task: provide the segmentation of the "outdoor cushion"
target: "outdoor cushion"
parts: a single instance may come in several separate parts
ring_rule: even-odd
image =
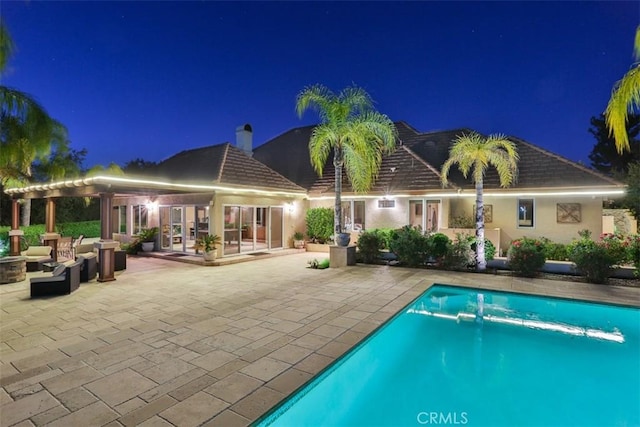
[[[59,276],[65,273],[66,267],[67,266],[63,264],[59,264],[61,265],[56,266],[52,272],[52,277],[57,276]]]
[[[23,256],[32,257],[50,256],[52,250],[51,246],[31,246],[26,250],[21,253]]]

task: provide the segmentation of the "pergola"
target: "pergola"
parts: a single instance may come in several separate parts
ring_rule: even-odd
[[[20,255],[20,238],[24,233],[19,226],[20,210],[19,199],[46,199],[45,212],[45,233],[42,237],[44,244],[52,247],[53,257],[57,261],[57,242],[60,237],[56,232],[56,199],[62,197],[100,197],[100,222],[101,226],[100,241],[93,245],[98,249],[99,271],[98,281],[114,281],[114,250],[120,243],[113,241],[112,219],[113,198],[117,196],[129,196],[134,195],[151,197],[161,194],[205,192],[210,192],[223,188],[212,185],[185,185],[146,179],[105,176],[96,176],[79,179],[37,184],[25,187],[5,189],[5,193],[11,196],[12,200],[10,240],[10,256]]]

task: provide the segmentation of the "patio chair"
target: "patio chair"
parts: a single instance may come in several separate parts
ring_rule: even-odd
[[[72,293],[79,288],[80,280],[80,273],[83,261],[77,261],[67,266],[62,264],[55,268],[51,276],[34,278],[30,279],[30,289],[31,297],[54,295],[64,295]]]
[[[91,252],[90,253],[86,253],[77,257],[77,261],[82,263],[82,267],[80,273],[80,282],[87,282],[94,279],[97,274],[97,257],[95,253]]]
[[[72,237],[62,237],[58,240],[57,249],[57,254],[58,260],[65,259],[74,259],[72,244]]]

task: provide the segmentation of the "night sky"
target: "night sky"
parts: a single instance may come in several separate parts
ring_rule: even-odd
[[[640,20],[640,2],[270,2],[37,2],[1,0],[0,13],[18,49],[1,83],[34,95],[52,116],[67,126],[72,148],[89,150],[85,166],[115,162],[121,165],[137,157],[156,162],[182,150],[235,140],[235,127],[249,122],[253,127],[256,146],[292,128],[318,122],[315,114],[309,111],[301,121],[295,113],[295,96],[306,86],[320,82],[337,92],[352,82],[370,92],[379,110],[394,120],[404,120],[421,132],[468,127],[486,134],[498,132],[516,136],[570,158],[588,163],[587,157],[596,140],[588,132],[590,118],[604,111],[613,86],[632,65],[634,31]]]

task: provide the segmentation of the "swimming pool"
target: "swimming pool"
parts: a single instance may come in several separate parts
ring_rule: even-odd
[[[434,285],[359,345],[254,424],[258,426],[408,426],[431,425],[507,426],[623,426],[640,425],[640,337],[640,309],[441,285]]]

